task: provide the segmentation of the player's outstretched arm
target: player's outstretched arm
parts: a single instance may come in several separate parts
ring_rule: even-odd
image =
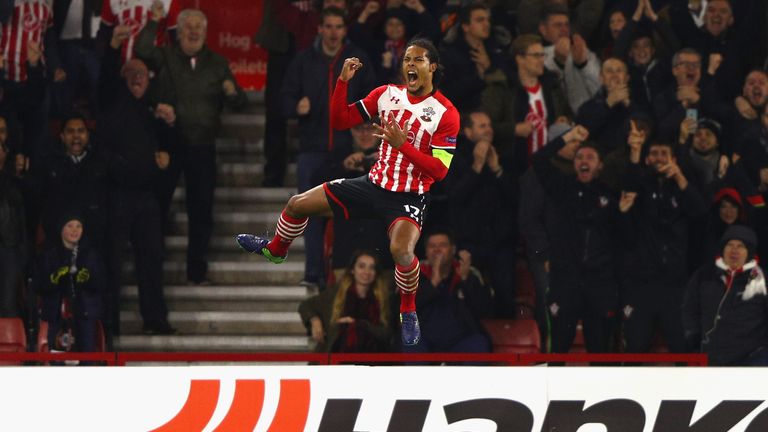
[[[363,120],[355,103],[351,104],[347,104],[348,90],[348,83],[354,76],[357,70],[361,69],[363,65],[358,58],[352,57],[345,60],[331,99],[331,128],[338,130],[346,130],[353,126],[362,122]]]

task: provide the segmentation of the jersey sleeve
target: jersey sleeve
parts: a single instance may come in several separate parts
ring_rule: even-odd
[[[370,120],[378,115],[378,101],[381,96],[387,89],[387,84],[373,89],[365,98],[358,101],[355,104],[364,122],[369,122]]]
[[[337,130],[346,130],[353,126],[370,120],[377,112],[377,100],[386,88],[386,85],[375,89],[363,99],[351,104],[347,103],[348,82],[338,79],[331,100],[331,126]]]
[[[457,109],[451,106],[442,117],[435,133],[430,143],[430,147],[435,150],[444,150],[452,153],[456,147],[457,137],[460,126],[460,118]]]
[[[110,3],[110,0],[104,0],[102,4],[101,15],[101,19],[106,25],[113,26],[117,26],[117,17],[115,16]]]

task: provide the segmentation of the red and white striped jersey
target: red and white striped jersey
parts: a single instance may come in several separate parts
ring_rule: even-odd
[[[545,103],[544,96],[541,84],[540,83],[533,87],[526,87],[529,103],[529,109],[525,119],[533,124],[533,130],[527,141],[528,147],[528,155],[530,156],[546,145],[547,141],[547,111]]]
[[[124,44],[122,50],[122,56],[124,62],[133,58],[136,37],[148,21],[151,14],[151,7],[154,0],[104,0],[102,8],[101,20],[108,26],[127,25],[131,27],[131,36]],[[175,28],[177,17],[180,11],[179,0],[161,0],[164,5],[166,12],[166,17],[161,20],[158,29],[156,44],[161,47],[166,41],[166,30]]]
[[[15,0],[13,15],[7,23],[2,24],[2,35],[0,43],[2,54],[6,61],[7,80],[23,83],[27,78],[27,46],[29,41],[36,41],[44,51],[44,37],[46,30],[53,26],[53,12],[52,8],[53,0]]]
[[[409,122],[408,141],[416,150],[431,156],[433,148],[453,152],[456,146],[456,139],[459,129],[459,115],[452,103],[439,92],[423,97],[416,97],[409,95],[405,86],[394,85],[390,84],[376,88],[367,96],[356,104],[364,121],[368,121],[377,115],[383,119],[388,119],[391,112],[402,129]],[[381,145],[378,159],[368,174],[371,182],[387,190],[397,192],[411,192],[422,194],[428,191],[435,180],[415,166],[399,151],[385,141]]]

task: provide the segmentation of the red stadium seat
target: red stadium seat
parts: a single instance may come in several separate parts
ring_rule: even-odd
[[[536,321],[531,319],[505,320],[498,319],[494,320],[489,319],[481,321],[484,327],[491,339],[494,352],[499,353],[527,354],[532,353],[539,353],[541,349],[540,334]]]
[[[0,352],[9,352],[13,353],[18,352],[26,352],[27,343],[26,339],[26,335],[23,322],[20,318],[0,318]],[[0,365],[18,365],[22,362],[14,361],[7,362],[0,362]]]
[[[48,322],[40,320],[37,338],[37,352],[50,352],[49,346],[48,339]]]

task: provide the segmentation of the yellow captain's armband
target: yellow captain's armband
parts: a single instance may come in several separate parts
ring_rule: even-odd
[[[449,168],[453,157],[452,153],[446,150],[438,149],[433,149],[432,153],[433,157],[439,159],[443,163],[446,168]]]

